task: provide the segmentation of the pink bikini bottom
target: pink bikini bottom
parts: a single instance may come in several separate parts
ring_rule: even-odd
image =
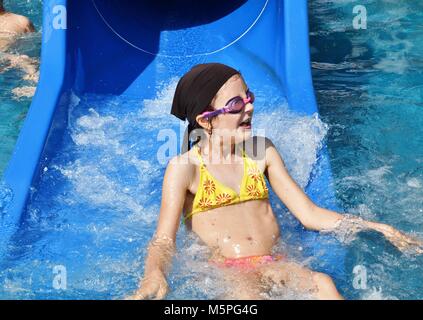
[[[256,256],[252,256],[237,258],[226,258],[222,261],[209,261],[211,262],[219,267],[234,267],[242,269],[253,269],[261,265],[277,261],[285,259],[283,255],[258,255]]]

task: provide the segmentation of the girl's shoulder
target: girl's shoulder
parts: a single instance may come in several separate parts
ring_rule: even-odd
[[[269,138],[262,136],[254,136],[243,142],[245,143],[244,144],[244,149],[247,156],[256,161],[265,161],[266,159],[266,150],[270,147],[274,147],[273,143],[272,142]]]
[[[196,172],[195,161],[193,154],[188,151],[187,153],[177,155],[170,159],[167,165],[166,171],[164,177],[164,184],[172,184],[176,186],[180,190],[184,189],[189,189],[195,177]]]
[[[188,174],[190,173],[194,173],[195,169],[196,166],[200,165],[200,163],[198,157],[195,153],[195,150],[192,149],[182,154],[177,155],[170,159],[169,164],[169,165],[173,165],[177,167],[180,170],[182,170]]]

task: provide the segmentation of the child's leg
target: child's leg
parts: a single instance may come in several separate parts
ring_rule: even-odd
[[[7,71],[10,69],[15,68],[21,69],[26,75],[22,79],[37,82],[38,80],[38,72],[37,70],[38,64],[37,60],[26,55],[13,54],[5,53],[0,53],[0,62],[9,64],[0,70],[0,73]]]
[[[228,268],[226,269],[222,269],[222,273],[223,279],[225,283],[225,288],[226,292],[221,299],[228,300],[262,300],[263,298],[261,294],[262,290],[261,280],[261,276],[258,272],[238,270],[235,268]]]
[[[325,274],[313,271],[293,262],[281,262],[277,262],[263,266],[260,269],[263,283],[274,284],[292,289],[299,292],[311,294],[318,299],[327,300],[333,300],[344,299],[337,290],[331,278]]]

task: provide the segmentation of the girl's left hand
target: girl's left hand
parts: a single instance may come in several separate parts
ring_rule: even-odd
[[[376,223],[372,223],[372,229],[381,232],[386,238],[388,240],[401,251],[403,252],[419,254],[423,254],[423,241],[414,237],[409,236],[397,230],[389,225]]]

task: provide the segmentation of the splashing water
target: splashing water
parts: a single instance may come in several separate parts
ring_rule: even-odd
[[[180,136],[184,130],[177,119],[168,114],[177,80],[170,78],[168,82],[159,83],[156,96],[142,101],[127,97],[105,96],[89,94],[78,96],[72,93],[68,117],[68,127],[63,138],[63,143],[43,169],[39,183],[33,189],[21,228],[9,247],[9,258],[0,274],[0,280],[7,284],[0,292],[0,296],[18,298],[121,298],[132,293],[142,275],[147,245],[154,232],[160,206],[161,185],[166,162],[161,157],[160,148],[163,143],[158,138],[162,130],[169,130]],[[257,92],[256,112],[253,127],[270,138],[284,155],[286,164],[301,186],[305,186],[326,131],[325,124],[316,116],[299,116],[289,111],[283,97],[267,99],[269,91],[280,92],[280,88],[269,85],[263,92]],[[224,286],[215,286],[220,277],[219,271],[212,268],[207,262],[207,248],[192,234],[181,228],[177,238],[178,251],[169,278],[171,289],[168,298],[212,298],[224,295]],[[58,266],[64,266],[67,271],[67,290],[56,290],[52,285],[53,269]],[[278,121],[281,126],[267,127],[269,120]],[[281,112],[264,112],[270,105]],[[285,211],[279,206],[274,212],[280,215]],[[300,153],[307,156],[304,160],[297,157]],[[171,149],[166,160],[174,156]]]
[[[0,181],[0,216],[3,217],[3,215],[7,213],[7,210],[13,198],[13,192],[7,185],[7,184],[2,181]]]

